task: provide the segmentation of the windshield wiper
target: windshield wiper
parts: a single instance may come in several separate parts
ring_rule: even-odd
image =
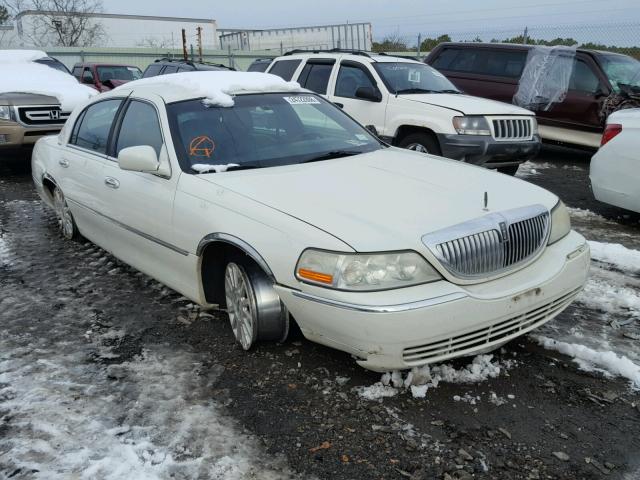
[[[446,90],[442,90],[434,92],[435,93],[442,93],[457,94],[461,94],[462,92],[458,90],[450,89],[444,89]]]
[[[352,156],[360,154],[364,152],[359,151],[339,150],[334,150],[336,151],[331,151],[315,157],[306,160],[300,163],[309,163],[319,161],[334,159]]]
[[[425,93],[440,93],[437,91],[427,89],[417,88],[407,88],[409,89],[405,89],[397,90],[395,93],[396,95],[401,94]]]

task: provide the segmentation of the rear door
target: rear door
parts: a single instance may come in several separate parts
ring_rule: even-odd
[[[509,103],[513,103],[513,97],[517,90],[520,77],[526,63],[528,51],[526,48],[494,48],[486,46],[472,46],[446,46],[436,52],[428,58],[428,63],[442,73],[460,89],[467,94]]]

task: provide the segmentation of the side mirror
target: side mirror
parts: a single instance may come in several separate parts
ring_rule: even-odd
[[[159,160],[155,150],[152,146],[144,145],[142,146],[135,146],[122,149],[118,156],[118,161],[119,167],[123,170],[135,171],[140,172],[157,173],[159,166]]]
[[[359,87],[355,93],[356,98],[374,102],[379,102],[383,99],[379,91],[373,87]]]

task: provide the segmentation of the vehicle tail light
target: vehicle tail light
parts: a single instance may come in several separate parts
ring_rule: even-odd
[[[306,269],[298,269],[298,276],[305,279],[310,280],[321,283],[329,284],[333,284],[333,276],[329,274],[326,274]]]
[[[601,146],[605,145],[622,131],[622,124],[607,124],[601,140]]]

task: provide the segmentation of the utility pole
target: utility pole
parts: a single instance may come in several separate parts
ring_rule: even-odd
[[[201,63],[203,62],[202,43],[202,27],[198,26],[197,29],[197,42],[199,57],[199,62]]]
[[[420,34],[418,34],[418,39],[417,52],[417,56],[418,60],[420,60],[421,54],[421,49],[422,35]]]
[[[188,61],[187,45],[186,38],[186,32],[184,28],[182,30],[182,39],[183,55],[183,59],[186,61]]]
[[[523,42],[525,45],[528,44],[528,27],[525,27],[523,38]]]

